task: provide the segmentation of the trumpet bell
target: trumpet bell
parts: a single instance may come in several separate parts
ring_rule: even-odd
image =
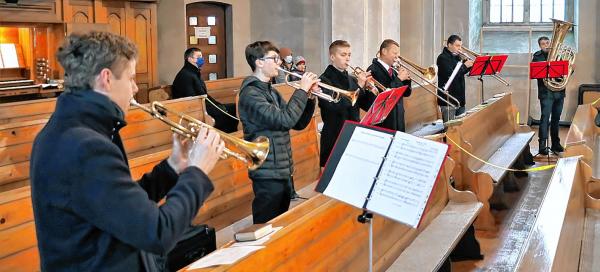
[[[246,160],[247,166],[249,170],[255,170],[263,164],[267,157],[269,152],[270,146],[270,142],[268,138],[264,136],[258,136],[254,141],[250,142],[245,142],[241,147],[237,146],[235,147],[243,149],[243,152],[239,153],[246,155]]]

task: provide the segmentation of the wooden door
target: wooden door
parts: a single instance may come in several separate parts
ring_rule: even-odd
[[[191,3],[186,6],[187,32],[187,48],[194,47],[201,49],[205,62],[202,71],[202,78],[205,80],[227,78],[227,50],[226,27],[226,5],[217,3]],[[195,36],[197,27],[210,27],[210,38],[198,38]]]
[[[139,101],[148,102],[148,94],[147,90],[151,87],[155,86],[158,77],[156,67],[157,58],[156,49],[157,43],[156,30],[156,5],[152,4],[138,3],[130,3],[130,8],[126,8],[126,36],[136,44],[138,49],[138,57],[136,69],[136,80],[139,90],[136,97]],[[114,32],[120,24],[116,21],[111,26]]]

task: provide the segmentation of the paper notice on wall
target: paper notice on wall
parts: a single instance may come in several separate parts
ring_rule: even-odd
[[[208,39],[211,35],[210,36],[210,31],[211,27],[194,27],[195,31],[195,34],[196,38],[204,38]]]

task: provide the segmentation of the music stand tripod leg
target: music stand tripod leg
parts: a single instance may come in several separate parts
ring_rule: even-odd
[[[369,224],[369,272],[372,272],[373,266],[373,214],[367,210],[363,210],[363,213],[357,217],[358,222],[365,224]]]

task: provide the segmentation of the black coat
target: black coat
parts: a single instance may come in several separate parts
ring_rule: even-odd
[[[360,89],[360,94],[356,104],[353,107],[348,99],[343,98],[337,103],[330,102],[320,99],[318,104],[320,108],[321,116],[324,124],[321,132],[320,143],[320,165],[324,166],[343,126],[345,120],[360,121],[360,109],[367,111],[376,97],[371,92]],[[320,77],[322,82],[344,90],[353,91],[359,89],[356,78],[351,76],[346,72],[343,73],[330,64]],[[329,90],[323,89],[323,92],[331,95],[333,93]]]
[[[402,97],[407,97],[411,95],[412,91],[411,84],[411,80],[402,81],[399,79],[396,71],[392,70],[392,76],[390,76],[388,71],[384,67],[378,60],[377,58],[374,58],[371,65],[366,69],[371,72],[372,77],[387,88],[396,88],[404,86],[408,86]],[[401,98],[396,105],[396,107],[390,112],[386,118],[380,125],[381,127],[404,132],[405,128],[404,113],[403,98]]]
[[[565,95],[565,91],[564,89],[558,92],[554,92],[548,89],[545,85],[543,79],[537,79],[538,91],[538,99],[542,99],[546,98],[549,94],[554,93],[558,96],[553,96],[558,98],[563,97],[564,99]],[[539,62],[546,61],[548,56],[548,54],[541,50],[538,50],[540,51],[535,52],[533,56],[532,62]]]
[[[240,114],[240,119],[243,125],[244,139],[251,141],[260,136],[266,136],[270,141],[270,147],[268,155],[262,166],[255,170],[249,171],[249,175],[253,180],[264,179],[279,179],[288,181],[293,172],[293,162],[289,129],[301,130],[307,127],[312,118],[315,106],[315,100],[309,99],[305,91],[297,89],[287,103],[276,89],[272,88],[271,84],[263,82],[253,76],[249,76],[243,81],[240,92],[238,109]]]
[[[438,57],[436,63],[438,67],[438,86],[443,88],[449,79],[456,66],[458,62],[461,62],[461,59],[459,55],[453,55],[445,46],[443,51]],[[460,106],[465,106],[465,80],[464,76],[471,70],[463,64],[448,89],[449,94],[456,98],[460,102]],[[439,99],[438,100],[438,105],[443,106],[447,106],[447,103]],[[444,98],[444,95],[440,92],[437,93]]]
[[[65,92],[58,99],[55,112],[35,140],[32,151],[30,172],[33,208],[42,271],[141,271],[140,251],[163,254],[171,250],[191,223],[204,201],[213,190],[213,186],[206,174],[196,167],[189,167],[178,176],[165,161],[158,164],[138,182],[132,180],[123,146],[118,131],[126,125],[121,110],[107,97],[89,89],[76,92]],[[168,200],[159,207],[157,202],[166,196]]]
[[[202,80],[200,70],[195,66],[187,61],[185,61],[183,68],[179,71],[174,80],[171,89],[173,99],[202,95],[208,95],[208,99],[213,103],[207,102],[206,105],[207,114],[216,119],[214,120],[219,124],[228,122],[230,118],[223,114],[222,111],[227,111],[225,106],[207,94],[207,88],[205,82]],[[217,105],[221,110],[218,110],[213,104]],[[235,112],[229,114],[235,115]],[[223,129],[220,125],[219,129]]]

